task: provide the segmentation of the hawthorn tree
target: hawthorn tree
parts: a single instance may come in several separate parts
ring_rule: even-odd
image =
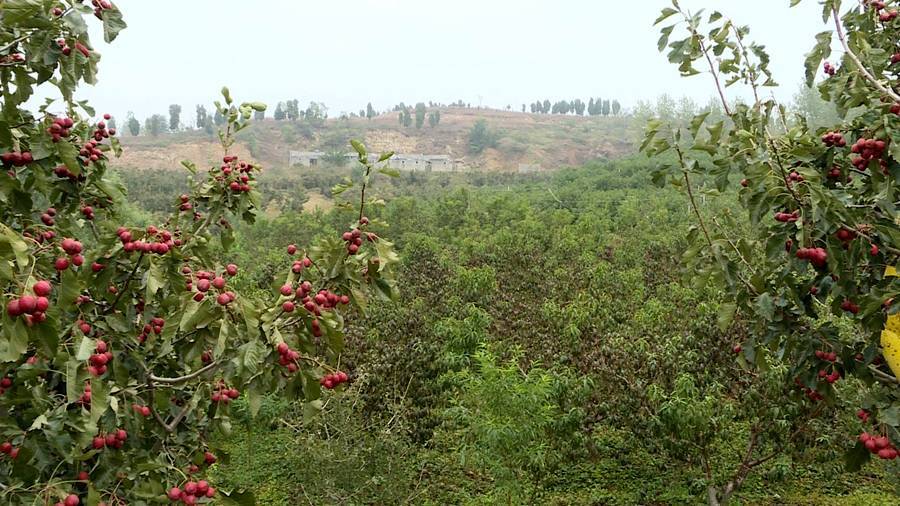
[[[806,61],[806,81],[812,85],[820,67],[825,77],[817,87],[824,98],[836,105],[842,123],[812,130],[803,117],[788,118],[786,107],[763,95],[761,87],[775,85],[764,47],[748,41],[749,28],[735,24],[720,13],[687,13],[675,2],[661,13],[657,25],[675,15],[680,21],[663,28],[659,44],[684,77],[699,74],[698,65],[711,75],[726,118],[710,123],[708,112],[695,116],[689,125],[667,125],[651,119],[641,150],[656,157],[658,167],[653,176],[657,183],[671,182],[685,191],[697,224],[688,233],[689,247],[684,258],[699,283],[713,283],[725,293],[719,321],[726,326],[738,315],[750,322],[752,332],[746,341],[733,345],[740,364],[770,391],[753,399],[763,405],[752,424],[741,464],[721,486],[708,482],[710,504],[728,501],[750,471],[790,447],[802,444],[808,424],[837,404],[836,387],[852,375],[864,389],[857,414],[863,433],[847,436],[847,466],[854,470],[873,457],[888,461],[888,476],[895,481],[900,474],[896,457],[900,442],[900,323],[895,302],[900,286],[895,269],[900,251],[897,181],[900,173],[900,27],[896,1],[868,1],[842,11],[840,0],[823,0],[823,18],[833,29],[820,33]],[[724,192],[739,178],[738,198],[750,225],[748,232],[731,214],[708,215],[697,202],[698,179],[713,186],[710,196]],[[728,101],[726,88],[739,83],[746,85],[753,98],[750,104]],[[674,435],[689,439],[696,430],[678,432],[687,423],[668,416]],[[773,371],[785,366],[782,388],[772,388]],[[827,61],[835,38],[843,52],[836,62]],[[677,27],[685,37],[672,39]]]
[[[362,144],[353,142],[363,168],[355,210],[345,232],[305,247],[289,246],[278,288],[261,300],[234,291],[230,284],[241,268],[225,261],[234,238],[232,222],[252,222],[260,204],[255,182],[260,166],[230,154],[237,133],[249,126],[253,112],[266,109],[262,103],[235,103],[226,87],[216,109],[224,124],[218,135],[223,149],[222,164],[211,167],[186,195],[173,196],[171,216],[157,225],[140,229],[121,222],[117,210],[125,192],[108,175],[108,161],[122,151],[116,138],[86,102],[73,98],[79,82],[94,83],[99,57],[91,48],[85,16],[93,13],[102,22],[105,39],[110,42],[126,26],[117,7],[102,0],[89,7],[76,2],[8,1],[0,4],[0,80],[4,103],[0,125],[0,273],[4,311],[0,323],[0,499],[9,504],[200,504],[222,495],[238,500],[239,492],[218,491],[202,475],[221,455],[209,438],[214,431],[228,434],[230,403],[244,398],[251,412],[258,411],[263,394],[275,392],[305,401],[314,412],[324,389],[340,389],[350,378],[337,367],[343,345],[344,315],[354,309],[363,311],[371,299],[396,296],[391,271],[397,259],[391,243],[377,236],[373,228],[383,225],[366,217],[365,210],[379,202],[368,193],[375,168]],[[36,85],[57,87],[63,102],[47,101],[34,112],[24,108]],[[191,162],[182,162],[188,171],[199,172]]]

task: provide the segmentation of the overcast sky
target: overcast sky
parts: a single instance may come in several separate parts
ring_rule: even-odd
[[[364,108],[369,100],[379,111],[401,102],[462,100],[488,106],[518,108],[537,99],[617,98],[627,107],[660,94],[687,95],[704,104],[713,94],[708,74],[683,80],[656,47],[658,28],[650,26],[668,0],[623,1],[613,0],[160,0],[118,0],[129,26],[112,45],[106,46],[97,32],[92,40],[103,55],[97,86],[79,92],[99,109],[122,117],[130,109],[140,118],[156,112],[166,114],[170,103],[182,104],[187,118],[192,118],[196,103],[211,103],[224,83],[241,100],[258,100],[270,103],[270,115],[276,101],[292,98],[325,102],[331,116]],[[806,0],[799,7],[789,8],[789,0],[681,0],[684,8],[714,7],[740,23],[752,26],[751,38],[766,45],[774,56],[772,68],[782,87],[776,94],[790,98],[803,78],[803,55],[812,47],[814,34],[824,30],[817,0]]]

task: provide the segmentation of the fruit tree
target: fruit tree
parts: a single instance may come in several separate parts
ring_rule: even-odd
[[[892,275],[900,257],[900,220],[897,182],[900,177],[900,22],[897,1],[842,2],[822,0],[823,18],[831,28],[819,34],[806,62],[806,81],[811,87],[820,74],[819,93],[837,106],[843,123],[812,131],[802,117],[793,117],[763,90],[775,84],[764,47],[748,40],[749,30],[719,13],[688,13],[675,1],[656,21],[679,20],[663,28],[659,46],[684,77],[708,72],[721,100],[722,120],[715,121],[708,111],[684,125],[668,125],[652,120],[641,149],[661,160],[653,178],[660,183],[670,181],[685,191],[697,224],[690,231],[686,260],[697,281],[719,285],[726,297],[720,318],[725,325],[738,315],[751,322],[753,332],[746,342],[733,344],[740,363],[754,374],[765,371],[773,358],[790,366],[787,399],[803,417],[815,417],[836,401],[836,388],[849,378],[863,391],[858,413],[862,434],[847,434],[847,463],[856,468],[870,458],[885,459],[893,477],[898,475],[897,453],[900,448],[900,345],[897,297],[900,279]],[[754,424],[744,465],[721,490],[714,490],[711,499],[726,500],[752,465],[760,463],[767,423]],[[697,197],[700,182],[709,189],[706,194],[731,196],[732,186],[747,217],[746,222],[726,213],[706,213]],[[727,94],[732,85],[743,86],[750,99],[745,102],[728,100]],[[799,426],[787,440],[803,432]],[[841,51],[832,58],[832,45]]]
[[[260,166],[230,154],[236,133],[249,126],[254,111],[265,110],[262,103],[235,103],[226,87],[216,107],[226,120],[219,135],[223,151],[222,163],[204,172],[189,162],[182,163],[194,176],[190,193],[172,197],[172,214],[156,225],[138,228],[122,222],[118,209],[124,190],[109,177],[108,161],[122,151],[114,131],[86,103],[73,98],[80,82],[94,83],[99,59],[88,38],[87,17],[97,17],[109,42],[126,26],[117,7],[104,0],[93,0],[93,7],[69,0],[9,0],[0,3],[0,158],[0,283],[3,312],[0,327],[0,501],[18,504],[196,504],[239,494],[218,490],[203,478],[206,469],[220,457],[208,438],[212,432],[229,433],[229,405],[239,398],[256,412],[265,393],[278,392],[310,402],[313,409],[323,389],[339,389],[351,378],[338,367],[343,341],[344,318],[350,310],[364,310],[369,300],[396,296],[391,271],[397,259],[391,244],[375,233],[385,224],[367,218],[363,212],[378,201],[365,193],[375,172],[380,171],[361,143],[352,143],[364,168],[348,229],[313,244],[290,246],[284,257],[284,274],[266,299],[255,299],[232,288],[242,268],[227,261],[235,222],[253,223],[260,200],[255,188]],[[31,112],[25,105],[37,88],[58,91],[62,101],[48,100]]]

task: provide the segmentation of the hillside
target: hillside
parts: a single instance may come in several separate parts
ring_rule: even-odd
[[[320,127],[304,122],[275,121],[269,118],[258,123],[241,136],[235,153],[251,157],[272,168],[287,167],[289,151],[331,150],[335,146],[346,146],[350,138],[362,139],[372,151],[392,150],[399,153],[447,154],[471,170],[494,171],[517,171],[521,165],[537,166],[544,170],[552,170],[566,166],[579,165],[592,160],[614,158],[633,151],[636,132],[628,117],[588,117],[532,114],[481,109],[441,108],[441,122],[433,129],[426,124],[422,129],[401,127],[395,113],[385,114],[369,120],[358,118],[328,120]],[[183,131],[154,137],[145,135],[134,137],[126,134],[122,138],[126,153],[117,162],[118,167],[140,169],[176,169],[183,158],[198,162],[211,162],[217,158],[217,139],[201,131]],[[498,138],[495,146],[474,157],[468,153],[468,133],[478,119],[484,119]]]

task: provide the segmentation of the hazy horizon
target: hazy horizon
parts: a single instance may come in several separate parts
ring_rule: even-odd
[[[102,55],[98,85],[81,90],[78,97],[89,99],[99,111],[122,117],[130,110],[141,120],[152,113],[168,114],[168,104],[181,104],[183,123],[192,123],[195,104],[211,104],[222,85],[228,85],[238,99],[263,101],[270,105],[269,117],[278,101],[297,98],[304,107],[312,100],[326,103],[330,118],[364,109],[368,101],[380,112],[398,103],[465,101],[474,106],[518,109],[539,99],[617,99],[627,108],[665,93],[675,97],[687,96],[704,105],[715,93],[707,73],[685,80],[656,48],[659,30],[651,25],[668,0],[653,0],[636,9],[632,4],[564,0],[550,3],[533,0],[481,2],[467,0],[422,2],[411,0],[340,0],[324,3],[273,1],[219,3],[208,0],[189,2],[120,0],[119,5],[129,26],[111,46],[104,43],[96,25],[91,40]],[[779,55],[772,63],[773,76],[782,85],[773,91],[779,98],[790,99],[802,82],[804,54],[813,46],[815,33],[825,30],[817,3],[810,0],[790,9],[788,0],[767,0],[767,10],[755,2],[723,0],[716,7],[736,22],[751,26],[751,38]],[[683,8],[696,9],[703,3],[698,0],[682,0]],[[746,95],[733,89],[729,98]]]

